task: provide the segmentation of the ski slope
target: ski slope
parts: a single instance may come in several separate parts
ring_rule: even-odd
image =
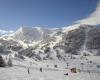
[[[19,59],[18,61],[18,59],[14,59],[13,62],[13,67],[6,67],[4,68],[0,67],[0,80],[100,80],[100,68],[97,69],[95,66],[96,64],[97,59],[99,59],[100,57],[96,57],[92,56],[91,57],[87,57],[87,59],[92,61],[93,59],[95,64],[95,65],[90,64],[93,66],[91,67],[90,65],[86,64],[84,65],[84,69],[77,73],[71,73],[70,70],[71,67],[80,67],[82,66],[78,64],[82,62],[85,63],[87,63],[85,59],[79,59],[78,56],[76,60],[70,59],[69,58],[67,62],[71,63],[70,64],[69,68],[67,70],[66,68],[66,64],[60,61],[58,62],[54,61],[56,62],[53,61],[44,61],[44,62],[42,61],[32,62],[32,65],[30,65],[28,59],[26,60],[28,61],[23,61]],[[53,65],[56,63],[58,66],[58,68],[55,68]],[[43,71],[41,73],[40,71],[40,67],[42,67]],[[28,74],[27,70],[29,67],[30,74]],[[63,75],[66,73],[68,73],[68,75]],[[87,71],[90,70],[90,73]],[[99,64],[99,60],[97,63]],[[49,65],[49,67],[46,66]]]
[[[27,72],[27,68],[16,67],[12,67],[10,68],[0,68],[0,80],[92,80],[90,79],[95,80],[100,80],[100,73],[93,73],[89,74],[85,72],[78,73],[74,74],[76,73],[69,73],[71,72],[67,70],[65,71],[59,71],[61,70],[55,71],[47,70],[43,70],[43,72],[41,72],[37,69],[29,69],[31,70],[29,75]],[[67,72],[70,74],[67,76],[63,74],[66,73]],[[90,76],[91,74],[91,78]]]

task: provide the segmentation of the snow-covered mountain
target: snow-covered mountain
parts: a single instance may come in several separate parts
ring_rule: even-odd
[[[37,27],[32,28],[26,27],[22,27],[15,32],[5,37],[4,35],[3,37],[7,43],[7,45],[9,44],[8,48],[10,48],[10,50],[17,51],[18,54],[26,56],[32,58],[36,60],[44,60],[48,59],[61,60],[66,60],[66,56],[70,54],[77,55],[100,55],[100,42],[99,44],[100,35],[99,37],[100,32],[100,28],[93,25],[87,25],[83,24],[83,25],[76,24],[68,27],[64,27],[59,29],[59,28],[50,29]],[[5,46],[6,46],[5,43],[2,44]],[[36,44],[32,43],[35,42]],[[17,43],[16,44],[16,45],[13,44]],[[27,47],[24,46],[27,45]],[[10,41],[9,39],[10,37]],[[23,45],[24,44],[26,45]],[[11,46],[13,47],[10,47]]]
[[[17,31],[13,33],[8,35],[4,35],[0,37],[0,56],[1,54],[4,58],[5,56],[4,60],[13,60],[12,63],[13,63],[13,67],[9,68],[9,67],[4,68],[0,68],[1,72],[0,79],[12,80],[16,79],[17,80],[27,79],[34,80],[42,80],[40,79],[47,80],[56,80],[54,79],[63,80],[67,80],[65,79],[72,80],[76,79],[79,80],[92,80],[90,79],[96,80],[100,80],[100,55],[100,28],[99,26],[83,25],[75,25],[67,27],[66,27],[59,29],[46,29],[37,27],[35,28],[21,28],[17,30]],[[78,71],[74,73],[70,70],[75,67]],[[28,68],[30,72],[30,75],[27,74],[28,70],[26,69]],[[42,75],[41,73],[40,68],[42,68]],[[27,46],[26,48],[23,44],[26,44]],[[35,44],[32,42],[37,42],[37,44]],[[9,76],[9,72],[11,73]],[[58,77],[56,76],[61,75]],[[3,75],[2,73],[3,70]],[[6,78],[5,76],[6,73]],[[36,75],[37,73],[37,77]],[[12,76],[13,74],[13,78]]]
[[[8,64],[10,59],[10,63],[14,64],[13,65],[10,69],[9,67],[4,68],[0,68],[1,72],[3,71],[4,73],[0,75],[0,79],[12,80],[17,79],[15,80],[27,79],[34,80],[34,79],[38,80],[42,80],[39,78],[37,77],[42,76],[43,77],[42,79],[49,80],[55,80],[56,78],[60,80],[67,80],[65,79],[72,80],[76,79],[79,80],[87,80],[91,79],[95,80],[100,80],[100,74],[99,76],[100,70],[100,26],[88,25],[83,25],[75,24],[77,25],[68,26],[70,27],[56,28],[51,29],[36,27],[32,28],[28,27],[22,27],[16,31],[12,33],[8,34],[3,34],[5,35],[0,36],[0,56],[2,56],[7,66]],[[75,74],[69,70],[73,68],[80,70]],[[30,73],[30,75],[28,76],[26,68],[29,67]],[[41,75],[40,68],[44,69],[43,70],[42,75]],[[34,75],[38,74],[37,75],[39,76],[32,76]],[[9,72],[13,74],[11,74],[9,76]],[[67,71],[68,75],[65,75]],[[60,76],[57,78],[58,75],[62,75]],[[52,78],[49,77],[53,76],[52,77]],[[6,73],[6,78],[5,76]],[[14,77],[11,76],[13,75]]]

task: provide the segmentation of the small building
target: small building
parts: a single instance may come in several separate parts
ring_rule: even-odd
[[[74,68],[72,68],[70,69],[72,73],[75,73],[80,72],[80,69]]]

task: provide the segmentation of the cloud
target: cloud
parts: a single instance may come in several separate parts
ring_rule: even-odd
[[[85,24],[96,25],[100,24],[100,0],[97,5],[95,10],[87,17],[83,19],[77,21],[74,23]]]

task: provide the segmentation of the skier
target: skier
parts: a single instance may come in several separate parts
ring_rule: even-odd
[[[40,72],[42,72],[42,68],[40,68]]]
[[[30,71],[28,67],[27,70],[28,74],[30,74]]]

